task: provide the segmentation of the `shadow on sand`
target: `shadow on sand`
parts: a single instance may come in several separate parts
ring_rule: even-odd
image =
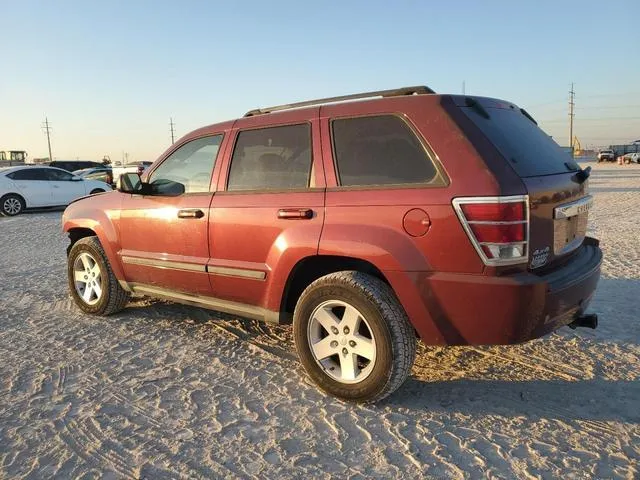
[[[602,378],[568,380],[547,378],[522,380],[510,379],[508,373],[502,374],[503,378],[479,378],[477,370],[472,378],[449,380],[430,380],[424,376],[409,378],[401,388],[380,405],[427,412],[445,411],[451,414],[476,414],[537,419],[578,420],[593,423],[606,421],[640,423],[640,409],[637,402],[640,397],[640,380],[609,380]],[[249,343],[284,360],[298,361],[290,327],[266,324],[258,321],[159,300],[141,299],[132,303],[120,316],[124,324],[135,330],[141,317],[151,322],[161,319],[171,321],[169,329],[175,329],[183,335],[197,335],[199,339],[210,337],[212,342],[222,334],[231,339]],[[625,294],[640,295],[640,282],[635,279],[601,279],[600,292],[606,295],[610,290],[619,291],[625,286]],[[625,312],[616,320],[625,322],[633,312]],[[606,431],[612,427],[597,424],[594,428]],[[474,356],[471,349],[460,354]],[[457,362],[467,363],[458,356]],[[529,377],[536,375],[533,368]]]

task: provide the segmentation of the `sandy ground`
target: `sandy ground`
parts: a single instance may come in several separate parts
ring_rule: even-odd
[[[120,315],[102,319],[81,314],[68,297],[65,275],[66,238],[60,233],[60,212],[33,213],[0,220],[0,477],[5,478],[355,478],[639,478],[640,450],[640,313],[640,166],[595,165],[590,185],[596,199],[590,230],[601,239],[605,255],[601,282],[591,309],[601,314],[598,331],[564,329],[546,338],[515,347],[427,348],[421,345],[412,377],[395,395],[380,405],[364,407],[343,403],[319,392],[307,379],[295,358],[290,330],[189,307],[148,300],[136,301]]]

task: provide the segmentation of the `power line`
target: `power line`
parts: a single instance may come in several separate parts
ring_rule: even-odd
[[[573,138],[573,124],[575,113],[574,115],[575,100],[574,102],[575,96],[574,85],[572,82],[571,86],[569,104],[569,127],[570,131],[569,138],[569,144],[572,148],[572,152],[574,143]]]
[[[47,137],[48,146],[49,158],[49,162],[53,161],[52,153],[51,149],[50,134],[51,128],[47,117],[45,117],[45,121],[42,125],[42,127]]]
[[[640,117],[636,116],[631,116],[627,117],[623,116],[616,117],[608,117],[586,118],[579,118],[579,122],[590,121],[594,121],[599,122],[597,121],[618,120],[640,120]],[[540,123],[562,123],[566,121],[565,119],[541,119],[543,120],[536,119]]]

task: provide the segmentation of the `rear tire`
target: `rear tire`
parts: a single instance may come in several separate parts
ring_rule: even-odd
[[[78,240],[71,249],[68,256],[68,280],[71,296],[78,307],[86,313],[106,316],[122,310],[126,305],[130,297],[130,293],[124,290],[120,285],[112,270],[107,257],[97,237],[91,236]]]
[[[309,285],[298,300],[294,315],[294,337],[298,354],[304,368],[315,383],[324,391],[344,400],[367,403],[379,401],[394,392],[407,378],[414,362],[416,351],[416,336],[407,316],[390,286],[378,278],[356,271],[343,271],[324,276]]]
[[[24,199],[20,195],[14,194],[8,194],[0,198],[0,210],[4,216],[15,216],[23,212],[26,206]]]

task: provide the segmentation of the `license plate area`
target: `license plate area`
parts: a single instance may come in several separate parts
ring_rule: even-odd
[[[559,206],[554,209],[554,255],[560,255],[565,254],[579,247],[584,239],[586,235],[588,219],[588,213],[593,204],[593,198],[589,195],[580,200]]]

